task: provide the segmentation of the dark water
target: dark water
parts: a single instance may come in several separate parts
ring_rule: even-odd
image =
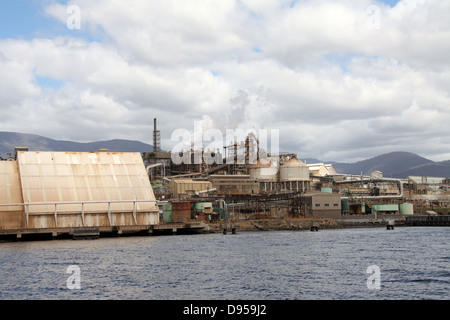
[[[243,232],[232,235],[214,234],[118,238],[78,241],[73,240],[13,243],[0,243],[0,299],[203,299],[273,299],[277,300],[288,299],[431,299],[446,300],[450,298],[450,227],[399,227],[388,231],[383,228],[279,232]],[[70,290],[67,284],[68,278],[74,276],[66,270],[71,265],[79,266],[80,273],[80,289]],[[371,264],[379,267],[380,289],[368,289],[367,280],[372,274],[366,272]]]

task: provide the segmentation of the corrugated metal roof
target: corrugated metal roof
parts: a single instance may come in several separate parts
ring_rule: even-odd
[[[408,178],[417,184],[439,184],[443,183],[444,177],[438,177],[420,176],[408,176]]]
[[[270,161],[269,163],[267,160],[261,159],[260,160],[256,160],[258,161],[249,167],[252,168],[267,168],[271,167]]]
[[[209,182],[205,180],[201,180],[183,179],[172,179],[173,183],[178,184],[190,183],[191,184],[202,184],[207,183]]]
[[[289,167],[306,167],[306,164],[301,161],[295,157],[293,157],[287,161],[282,167],[284,168]]]
[[[24,203],[55,202],[105,201],[142,200],[155,200],[154,194],[140,153],[122,153],[100,152],[96,153],[56,152],[18,152],[17,158],[22,187]],[[133,211],[133,203],[112,203],[110,211],[123,212]],[[107,204],[103,203],[89,204],[85,206],[85,212],[107,212]],[[57,207],[59,212],[72,212],[80,211],[80,205],[74,204],[65,204]],[[150,211],[157,210],[156,203],[145,203],[141,202],[137,204],[137,211]],[[30,206],[30,213],[49,212],[53,210],[50,205]]]

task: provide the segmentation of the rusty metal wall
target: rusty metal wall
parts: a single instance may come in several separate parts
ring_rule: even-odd
[[[191,219],[191,203],[187,201],[173,201],[171,202],[172,206],[172,221],[178,223],[186,223],[190,221]]]
[[[7,204],[18,204],[23,203],[22,192],[21,192],[19,176],[17,164],[15,161],[0,161],[0,205]],[[0,229],[13,229],[20,228],[24,222],[24,211],[23,206],[0,206]]]

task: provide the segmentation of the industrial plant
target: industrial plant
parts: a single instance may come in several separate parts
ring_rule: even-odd
[[[29,151],[27,147],[16,147],[12,158],[0,162],[0,238],[5,239],[21,239],[38,236],[63,237],[98,237],[102,235],[150,234],[205,231],[214,224],[235,230],[241,221],[264,219],[277,219],[294,218],[379,221],[396,219],[407,221],[409,217],[447,215],[450,205],[450,182],[448,177],[409,177],[405,179],[386,178],[378,170],[368,176],[337,173],[332,164],[317,163],[307,164],[295,153],[271,154],[262,148],[256,135],[248,134],[244,141],[236,141],[218,151],[188,149],[176,157],[190,160],[174,163],[172,151],[161,151],[160,133],[154,118],[154,149],[144,153],[109,152],[105,148],[94,152],[53,152]],[[205,161],[212,158],[216,161]]]
[[[332,164],[317,163],[309,164],[302,162],[296,153],[286,153],[272,154],[260,149],[258,138],[251,132],[244,141],[236,141],[231,145],[223,147],[223,153],[215,156],[219,163],[206,163],[204,154],[211,151],[190,149],[183,157],[191,162],[178,164],[173,163],[171,152],[160,151],[156,146],[160,146],[159,137],[155,118],[154,151],[142,154],[157,199],[166,206],[164,221],[170,222],[169,208],[172,201],[184,201],[193,203],[204,202],[213,208],[212,213],[194,210],[192,217],[213,221],[223,218],[225,209],[227,218],[238,220],[256,218],[309,217],[338,219],[355,218],[378,218],[418,214],[433,215],[438,213],[447,213],[450,206],[449,179],[444,177],[408,177],[408,179],[399,179],[383,177],[383,172],[375,171],[368,176],[337,173]],[[238,162],[239,155],[244,161]]]

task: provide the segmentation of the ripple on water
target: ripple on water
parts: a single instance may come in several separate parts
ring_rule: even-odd
[[[439,299],[449,299],[450,272],[447,240],[450,228],[410,228],[404,227],[388,232],[381,228],[333,230],[282,232],[253,232],[230,235],[219,234],[109,239],[101,239],[93,241],[55,241],[24,243],[0,243],[0,299],[7,299],[264,299]],[[79,265],[81,272],[81,290],[68,290],[66,283],[69,276],[66,268],[71,265]],[[370,290],[367,286],[367,268],[370,264],[380,266],[381,290]]]

